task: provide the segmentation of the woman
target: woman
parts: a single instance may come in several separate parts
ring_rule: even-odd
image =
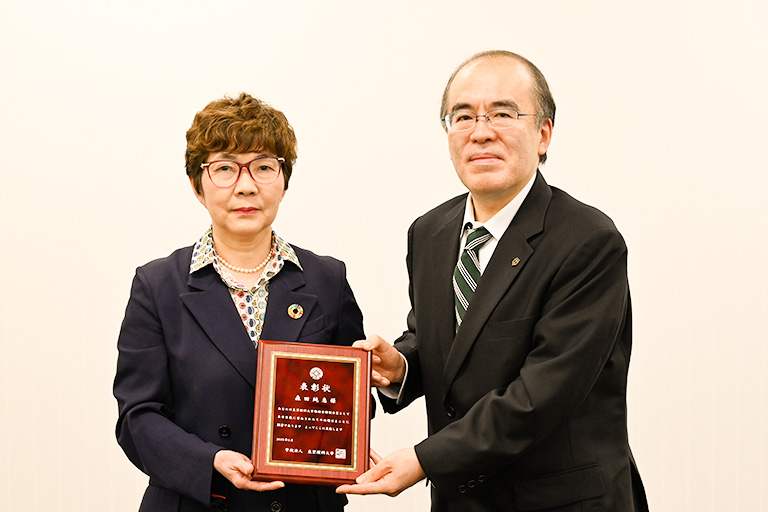
[[[115,435],[130,460],[151,478],[139,510],[144,511],[323,511],[342,511],[347,499],[329,487],[250,481],[253,465],[246,455],[251,449],[257,347],[260,339],[348,345],[364,337],[361,314],[345,276],[344,263],[287,244],[271,228],[288,185],[296,155],[295,133],[282,113],[245,93],[213,102],[196,115],[187,135],[186,169],[196,197],[209,212],[212,226],[196,243],[137,269],[118,342],[119,355],[114,388],[120,411]]]

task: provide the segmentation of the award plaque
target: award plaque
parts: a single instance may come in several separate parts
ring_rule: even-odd
[[[370,386],[371,353],[358,348],[260,340],[258,350],[258,362],[254,414],[254,430],[252,459],[254,466],[253,480],[269,481],[278,480],[291,483],[335,485],[350,483],[369,468]]]

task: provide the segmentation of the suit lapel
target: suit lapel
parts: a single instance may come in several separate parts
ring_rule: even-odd
[[[454,379],[460,367],[497,303],[501,300],[529,258],[533,251],[524,238],[514,226],[510,225],[497,246],[491,259],[473,296],[460,328],[456,334],[447,359],[444,373],[446,390]],[[485,276],[494,276],[486,280]]]
[[[261,338],[265,340],[296,342],[306,321],[317,302],[317,295],[295,291],[304,286],[305,282],[302,271],[291,262],[286,262],[280,272],[270,280],[268,301],[264,327]],[[297,319],[290,316],[287,309],[295,304],[301,306],[303,313]]]
[[[425,261],[432,267],[426,271],[425,275],[430,275],[434,279],[429,285],[432,292],[432,299],[426,302],[426,307],[433,309],[424,312],[426,318],[434,318],[433,328],[438,332],[433,333],[434,339],[440,340],[440,347],[443,364],[447,360],[454,336],[454,295],[452,281],[458,255],[460,234],[465,202],[462,201],[445,215],[445,224],[433,234],[429,247],[430,253],[425,255]]]
[[[257,361],[257,352],[252,343],[235,308],[229,291],[211,265],[189,275],[188,285],[192,291],[179,296],[208,337],[242,377],[254,387],[255,384]],[[317,301],[317,296],[294,291],[305,284],[301,270],[292,263],[287,262],[280,272],[270,280],[267,310],[261,338],[266,340],[297,341],[303,327]],[[302,305],[303,315],[295,320],[288,315],[288,307],[293,304]]]
[[[444,368],[444,380],[446,393],[455,378],[463,362],[495,307],[507,292],[534,252],[533,248],[529,245],[528,240],[543,230],[544,219],[551,195],[551,190],[540,173],[537,173],[536,181],[512,222],[500,240],[490,260],[463,320],[461,327],[453,340]]]
[[[255,385],[257,353],[234,306],[230,293],[213,267],[209,265],[189,275],[188,285],[193,291],[181,294],[181,299],[208,337],[242,377],[253,386]]]

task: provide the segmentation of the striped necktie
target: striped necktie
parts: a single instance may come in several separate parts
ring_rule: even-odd
[[[489,240],[492,236],[485,227],[480,227],[469,232],[465,246],[454,271],[453,282],[455,306],[456,330],[461,324],[464,316],[481,277],[480,266],[478,258],[478,254],[479,248]]]

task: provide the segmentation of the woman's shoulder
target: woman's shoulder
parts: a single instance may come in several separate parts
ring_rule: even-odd
[[[177,273],[188,274],[191,262],[193,246],[187,246],[176,250],[167,256],[153,260],[139,267],[139,271],[148,275],[162,275],[170,273]]]
[[[290,244],[293,250],[302,267],[306,269],[307,266],[334,269],[344,267],[344,263],[340,260],[332,256],[326,255],[319,255],[312,251]]]
[[[346,280],[347,270],[344,262],[332,256],[324,255],[320,255],[312,251],[293,245],[291,245],[301,266],[301,271],[307,283],[314,282],[324,283],[335,282],[342,282]]]
[[[185,247],[177,250],[165,257],[156,259],[138,267],[135,273],[131,293],[133,298],[137,294],[150,294],[156,304],[168,304],[167,300],[173,301],[181,291],[188,291],[189,272],[192,253],[192,247]]]
[[[295,279],[297,274],[301,274],[301,280],[307,288],[308,292],[317,294],[328,298],[337,296],[336,294],[349,287],[347,280],[347,269],[344,262],[332,256],[318,254],[314,252],[297,246],[291,245],[299,262],[301,269],[289,263],[282,271],[289,270],[283,277]]]

